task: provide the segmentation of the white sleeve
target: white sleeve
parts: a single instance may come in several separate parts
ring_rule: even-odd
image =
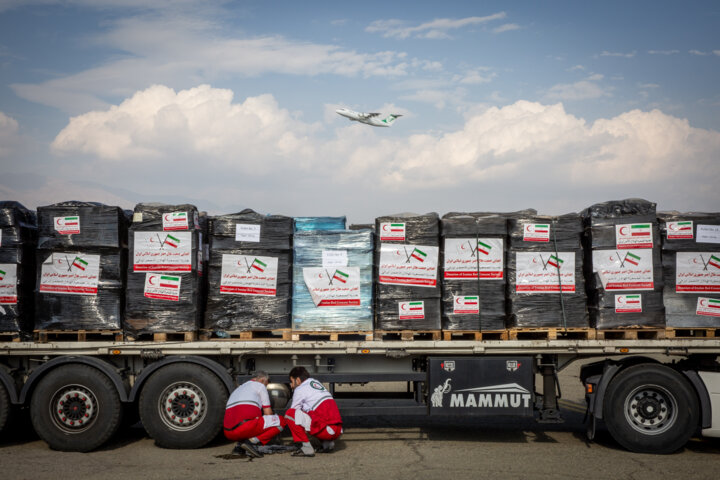
[[[298,386],[293,393],[291,406],[290,408],[294,409],[298,409],[302,410],[302,406],[304,398],[303,397],[302,391]]]
[[[271,401],[270,401],[268,392],[267,388],[262,388],[261,393],[260,391],[261,408],[271,407]]]

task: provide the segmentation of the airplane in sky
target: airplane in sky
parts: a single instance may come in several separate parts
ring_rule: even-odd
[[[395,120],[395,119],[403,115],[397,114],[391,114],[383,119],[378,118],[381,113],[364,113],[358,112],[345,108],[336,109],[336,113],[351,120],[377,127],[390,127]]]

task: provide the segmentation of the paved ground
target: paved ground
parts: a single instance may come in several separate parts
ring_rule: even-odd
[[[185,451],[158,449],[140,426],[126,429],[100,450],[87,454],[53,452],[33,434],[17,429],[0,439],[0,471],[3,479],[123,479],[224,479],[247,478],[257,479],[294,478],[398,479],[531,478],[612,478],[616,479],[669,478],[717,479],[720,462],[720,439],[691,441],[683,451],[665,456],[635,454],[624,451],[601,429],[595,442],[587,442],[584,436],[582,392],[575,367],[561,374],[565,398],[561,403],[566,422],[561,425],[541,426],[532,421],[491,420],[448,423],[447,419],[410,418],[398,419],[379,418],[368,421],[348,420],[346,431],[335,453],[308,458],[294,458],[287,454],[278,454],[251,461],[244,458],[224,459],[233,446],[219,439],[204,449]]]

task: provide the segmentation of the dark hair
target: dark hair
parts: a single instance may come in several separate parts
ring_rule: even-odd
[[[299,366],[295,366],[289,373],[289,377],[292,378],[298,378],[302,380],[303,382],[309,378],[310,376],[308,372],[305,368],[306,367]]]

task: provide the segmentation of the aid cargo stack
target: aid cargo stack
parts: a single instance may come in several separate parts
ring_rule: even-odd
[[[380,330],[390,331],[405,330],[441,330],[441,288],[438,280],[439,252],[439,219],[436,213],[421,215],[409,213],[380,217],[375,222],[377,235],[376,239],[375,256],[377,266],[376,287],[376,327]]]
[[[12,201],[0,202],[0,333],[26,333],[32,330],[34,310],[33,292],[35,281],[35,248],[37,241],[37,231],[35,214],[27,209],[20,203]]]
[[[295,219],[293,283],[292,314],[292,327],[294,332],[371,332],[373,328],[373,232],[369,230],[345,230],[345,217],[303,217]]]
[[[659,212],[664,282],[663,299],[667,326],[675,328],[720,328],[720,213],[695,213]]]
[[[203,327],[222,337],[229,332],[242,332],[290,328],[293,218],[277,215],[261,215],[250,209],[246,209],[238,213],[212,217],[210,223],[210,254],[208,300]]]
[[[559,216],[516,215],[508,220],[508,230],[510,241],[508,261],[508,288],[507,292],[509,312],[508,326],[512,328],[587,328],[589,324],[586,302],[585,285],[583,275],[582,220],[579,214],[572,213]]]
[[[593,324],[599,329],[638,327],[661,327],[665,326],[663,299],[663,277],[660,250],[660,241],[655,204],[639,198],[598,203],[585,210],[583,214],[586,231],[585,245],[586,249],[586,276],[588,280],[588,303]]]
[[[92,203],[71,201],[38,208],[37,279],[35,329],[72,331],[83,330],[120,330],[122,326],[125,282],[125,271],[127,260],[127,219],[121,207]]]
[[[135,208],[129,234],[129,256],[127,282],[125,330],[132,339],[139,335],[161,333],[187,333],[196,331],[199,325],[201,302],[201,278],[198,270],[200,249],[202,244],[198,210],[192,205],[138,204]]]
[[[505,297],[506,282],[505,261],[505,249],[507,245],[507,225],[506,218],[500,214],[455,213],[445,215],[441,221],[442,329],[458,331],[491,331],[505,329],[506,306]]]

